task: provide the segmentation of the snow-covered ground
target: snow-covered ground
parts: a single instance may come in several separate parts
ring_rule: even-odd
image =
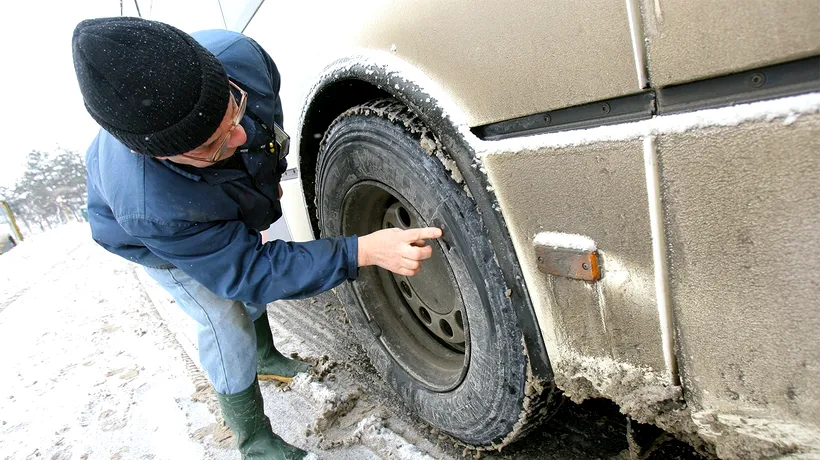
[[[195,390],[180,347],[173,341],[140,285],[129,264],[105,253],[90,241],[90,232],[85,224],[73,224],[39,235],[0,257],[0,442],[0,458],[15,459],[41,458],[52,459],[169,459],[236,458],[224,447],[204,443],[196,437],[216,424],[216,419],[207,405],[192,398]]]
[[[145,277],[142,270],[104,251],[91,241],[87,224],[71,224],[30,239],[0,258],[0,459],[238,459],[230,433],[221,422],[213,393],[197,363],[191,321],[180,313],[166,293]],[[323,382],[333,364],[315,348],[307,350],[323,377],[302,375],[286,388],[263,382],[266,410],[276,431],[289,441],[329,459],[419,459],[447,456],[418,435],[412,443],[386,426],[388,415],[372,404],[359,404],[361,390],[348,382]],[[286,352],[298,344],[304,352],[304,340],[292,337],[281,328],[274,333]]]

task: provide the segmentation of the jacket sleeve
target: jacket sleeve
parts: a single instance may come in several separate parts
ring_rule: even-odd
[[[152,253],[173,264],[217,295],[224,298],[255,303],[267,303],[280,299],[292,299],[309,297],[331,289],[347,280],[354,280],[358,277],[357,242],[357,236],[330,238],[300,243],[277,240],[263,244],[259,233],[249,229],[240,221],[205,223],[185,223],[177,225],[134,219],[121,222],[128,232],[140,239]]]

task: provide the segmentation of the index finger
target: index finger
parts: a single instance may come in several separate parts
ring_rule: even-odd
[[[438,238],[442,236],[443,232],[440,228],[434,227],[426,227],[424,228],[408,229],[407,240],[409,242],[426,239],[433,239]]]

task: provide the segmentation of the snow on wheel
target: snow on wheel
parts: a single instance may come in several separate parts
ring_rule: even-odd
[[[356,282],[341,285],[337,290],[352,323],[378,371],[390,383],[407,405],[426,421],[470,445],[487,448],[504,445],[530,429],[549,410],[552,392],[533,387],[523,336],[515,310],[511,307],[495,254],[474,203],[441,163],[446,154],[440,143],[407,107],[393,99],[381,99],[357,106],[340,115],[326,131],[318,158],[316,195],[322,237],[371,233],[382,228],[436,226],[444,228],[444,237],[431,243],[435,255],[423,264],[421,273],[412,277],[397,276],[377,267],[363,267]]]

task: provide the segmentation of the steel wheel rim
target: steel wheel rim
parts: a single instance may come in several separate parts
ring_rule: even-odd
[[[375,267],[362,267],[356,289],[372,330],[396,362],[409,374],[425,386],[434,391],[449,391],[463,380],[469,361],[469,332],[467,326],[467,317],[458,283],[445,253],[438,241],[427,241],[433,249],[433,257],[423,262],[421,272],[413,277],[397,275]],[[384,184],[372,181],[362,181],[351,187],[344,199],[341,222],[344,235],[361,235],[385,228],[406,228],[426,226],[426,222],[401,194]]]

